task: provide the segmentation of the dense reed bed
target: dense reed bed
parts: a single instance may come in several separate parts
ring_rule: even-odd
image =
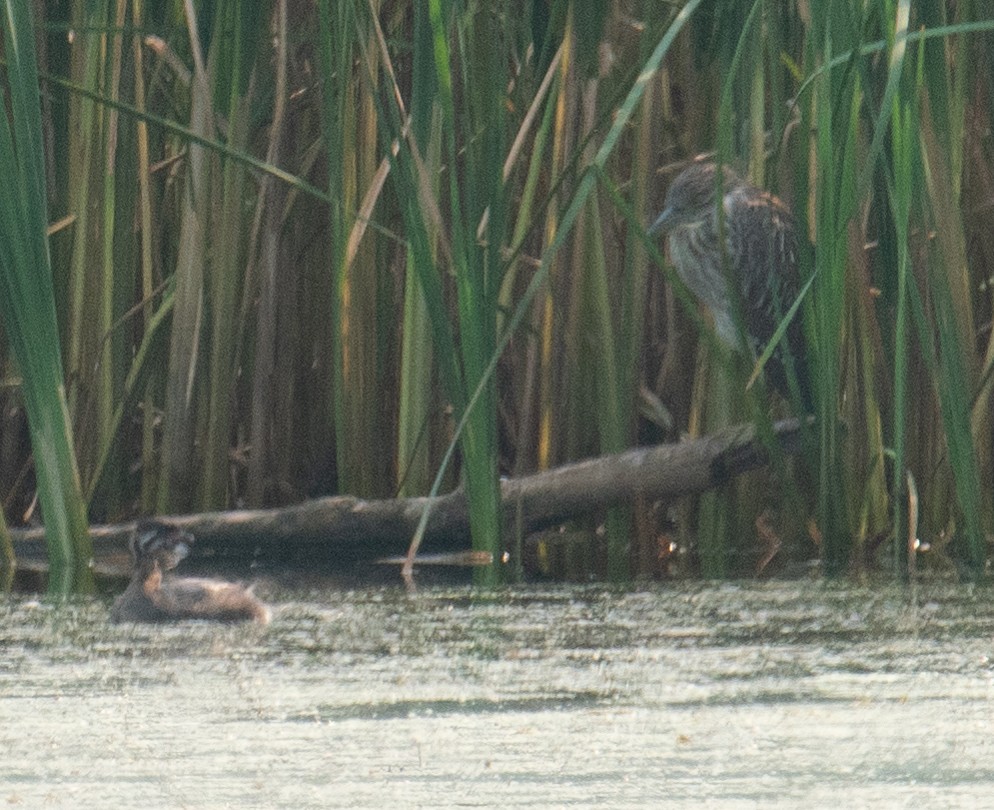
[[[819,560],[827,573],[883,569],[901,577],[926,565],[977,578],[986,573],[994,511],[991,290],[994,250],[990,64],[994,10],[988,3],[830,2],[595,0],[462,1],[307,0],[34,4],[10,0],[3,31],[4,128],[0,129],[0,165],[9,184],[0,206],[0,310],[4,327],[0,487],[7,520],[25,521],[41,503],[60,590],[87,587],[85,524],[146,514],[282,504],[333,492],[388,498],[466,485],[476,549],[512,551],[513,566],[482,569],[483,584],[522,574],[523,559],[555,575],[629,579],[677,574],[750,575],[789,562]],[[727,356],[645,230],[680,162],[707,149],[787,200],[809,240],[801,271],[812,280],[801,303],[817,402],[806,454],[688,503],[639,502],[548,538],[522,538],[499,520],[497,478],[747,420],[764,424],[790,406],[747,384],[752,365]]]

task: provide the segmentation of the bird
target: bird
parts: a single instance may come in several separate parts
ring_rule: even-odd
[[[128,543],[133,559],[133,574],[130,583],[110,609],[111,622],[162,622],[187,619],[206,619],[229,622],[249,620],[265,624],[269,619],[269,610],[248,588],[236,583],[204,578],[178,577],[167,574],[186,557],[195,539],[192,535],[167,521],[145,518],[137,523]]]
[[[707,157],[697,157],[672,180],[666,195],[663,209],[649,229],[650,234],[665,234],[671,261],[683,282],[712,315],[717,336],[728,347],[755,359],[763,352],[799,293],[799,243],[794,219],[786,205],[777,197],[747,182],[730,167],[718,165]],[[795,316],[786,329],[786,347],[782,341],[765,366],[766,378],[788,401],[792,400],[788,364],[793,363],[801,404],[810,413],[812,406],[812,394],[806,361],[803,329],[799,318]],[[723,223],[719,219],[716,195],[721,193]],[[742,330],[736,325],[735,306],[740,305]]]

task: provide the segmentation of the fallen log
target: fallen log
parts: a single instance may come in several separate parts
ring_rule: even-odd
[[[433,505],[424,540],[425,550],[442,551],[469,547],[469,522],[465,495],[459,490],[436,498],[365,500],[349,496],[325,497],[282,508],[225,511],[170,518],[198,538],[190,559],[226,561],[253,559],[275,564],[320,564],[340,570],[384,556],[404,554],[425,507]],[[766,464],[769,456],[752,425],[740,425],[694,440],[635,449],[578,462],[500,483],[506,526],[512,520],[527,533],[639,498],[669,499],[710,490],[738,475]],[[127,539],[133,524],[91,527],[96,566],[106,569],[126,568]],[[19,566],[37,567],[43,564],[45,551],[42,528],[10,529]],[[800,450],[800,422],[793,418],[775,423],[773,432],[786,455]]]

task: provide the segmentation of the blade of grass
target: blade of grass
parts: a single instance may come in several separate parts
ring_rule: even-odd
[[[50,565],[49,591],[56,594],[93,589],[90,568],[92,555],[66,403],[46,229],[47,211],[38,82],[30,7],[24,0],[11,0],[4,5],[3,20],[10,112],[0,113],[0,170],[7,186],[0,200],[0,310],[12,351],[23,376],[22,388],[34,454],[39,496],[43,508]]]

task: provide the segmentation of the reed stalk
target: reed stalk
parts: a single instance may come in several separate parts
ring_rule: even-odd
[[[698,508],[638,504],[637,556],[627,510],[607,517],[606,535],[570,530],[597,550],[545,546],[546,557],[570,561],[571,575],[626,579],[663,573],[653,549],[671,531],[687,554],[682,569],[719,577],[748,573],[761,554],[755,517],[766,508],[815,527],[782,548],[818,557],[829,574],[880,566],[905,575],[908,475],[918,484],[919,537],[934,549],[917,561],[983,576],[994,522],[994,339],[990,280],[994,249],[988,201],[994,189],[994,155],[985,135],[994,105],[985,81],[993,19],[982,5],[832,0],[815,14],[805,3],[737,2],[633,3],[439,0],[386,4],[373,0],[159,5],[122,1],[47,8],[44,71],[49,194],[37,221],[59,220],[49,282],[55,328],[26,326],[32,340],[60,348],[66,374],[28,356],[13,310],[3,312],[12,385],[0,390],[7,413],[56,407],[27,390],[64,385],[91,517],[280,503],[335,491],[366,495],[423,493],[463,484],[472,503],[474,544],[482,551],[514,550],[520,572],[529,538],[513,538],[498,517],[498,478],[748,417],[767,425],[771,412],[798,405],[744,392],[753,369],[728,357],[644,230],[681,160],[710,149],[790,204],[810,244],[801,261],[806,290],[795,311],[805,320],[817,413],[807,458],[793,485],[787,464],[704,499]],[[15,421],[3,444],[8,517],[31,501],[35,481]],[[7,245],[8,267],[37,266],[35,251]],[[23,166],[17,106],[10,96],[11,151]],[[651,428],[639,414],[642,394],[668,415]],[[8,228],[29,235],[35,227],[10,209]],[[675,515],[676,526],[655,525],[646,515]],[[73,567],[68,546],[58,541],[59,565]],[[507,573],[491,567],[479,581],[492,584]],[[14,42],[4,37],[9,82]]]
[[[49,591],[55,594],[92,590],[91,549],[66,400],[48,243],[44,156],[36,58],[30,8],[27,3],[15,0],[6,4],[3,16],[3,36],[9,109],[0,116],[0,169],[8,185],[0,203],[0,311],[11,351],[22,375],[21,393],[27,413],[39,495],[43,511],[50,564]]]

